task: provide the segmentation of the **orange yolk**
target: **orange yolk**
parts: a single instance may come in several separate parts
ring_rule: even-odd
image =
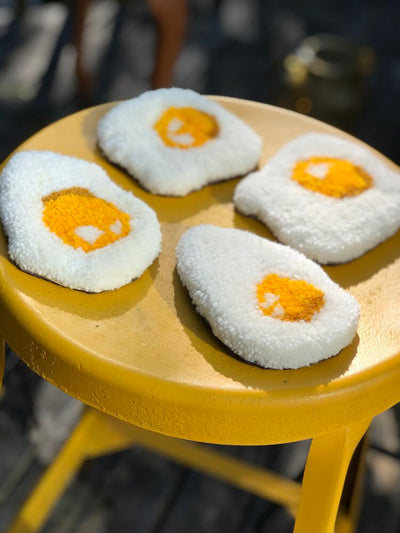
[[[340,198],[357,195],[361,193],[372,186],[373,182],[372,177],[363,169],[348,161],[329,157],[311,157],[310,159],[298,161],[293,170],[292,178],[305,188],[315,192],[321,193],[331,197]]]
[[[310,322],[314,314],[319,312],[324,304],[324,293],[309,283],[303,280],[294,280],[274,274],[270,274],[265,277],[261,283],[257,285],[257,297],[260,310],[266,315],[285,321],[298,321],[302,320]]]
[[[200,146],[217,136],[219,132],[218,124],[213,116],[193,108],[179,108],[171,107],[166,110],[155,124],[154,127],[166,145],[170,147],[177,148],[186,149]]]
[[[75,248],[82,248],[86,253],[106,246],[127,236],[131,231],[129,215],[121,211],[113,204],[95,196],[86,188],[74,187],[50,194],[42,199],[44,205],[43,216],[43,221],[47,227],[67,244]]]

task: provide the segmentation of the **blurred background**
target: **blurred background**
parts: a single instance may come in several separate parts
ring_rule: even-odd
[[[400,163],[400,111],[400,2],[393,0],[97,0],[42,1],[36,0],[0,0],[0,155],[1,161],[27,137],[54,121],[87,106],[134,97],[147,89],[171,85],[193,89],[201,93],[225,95],[273,104],[321,119],[349,132]],[[141,449],[137,448],[87,463],[46,524],[45,533],[100,533],[117,532],[152,533],[204,533],[283,533],[291,531],[293,520],[283,509],[207,477],[195,473]],[[40,380],[8,349],[0,409],[0,532],[5,528],[80,414],[81,406]],[[375,419],[370,436],[365,489],[359,532],[400,533],[400,409],[395,407]],[[228,448],[224,451],[300,479],[309,443],[303,442],[284,446]]]
[[[0,0],[0,150],[3,158],[21,141],[41,127],[82,107],[108,101],[130,98],[152,87],[170,84],[208,94],[220,94],[265,102],[294,109],[332,123],[353,133],[398,162],[400,119],[398,101],[400,90],[400,40],[399,36],[400,4],[397,0],[280,0],[68,0],[61,2],[30,0]]]

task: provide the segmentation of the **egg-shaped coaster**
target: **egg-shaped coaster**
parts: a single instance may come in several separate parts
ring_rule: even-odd
[[[0,215],[8,240],[8,248],[11,259],[24,271],[40,276],[64,286],[89,292],[99,292],[118,288],[140,276],[160,253],[161,233],[156,214],[146,204],[112,182],[102,168],[94,163],[48,151],[26,151],[15,154],[6,165],[0,177]]]
[[[222,228],[209,225],[200,225],[188,230],[182,237],[176,249],[177,267],[180,278],[187,289],[196,309],[209,323],[214,334],[237,355],[250,362],[272,369],[295,369],[313,364],[337,354],[352,341],[356,333],[359,316],[359,306],[356,300],[328,277],[321,267],[292,248],[273,242],[242,230]]]
[[[313,133],[302,136],[285,145],[267,164],[263,169],[248,176],[236,188],[234,198],[236,208],[243,214],[253,216],[266,224],[280,241],[293,247],[322,264],[342,263],[352,260],[368,251],[396,232],[400,226],[400,174],[392,170],[369,150],[360,144],[330,135]]]
[[[155,194],[171,196],[183,196],[208,184],[246,174],[256,167],[261,153],[262,142],[260,137],[244,122],[218,104],[190,90],[174,88],[149,91],[139,96],[116,105],[100,120],[98,127],[98,140],[100,147],[108,159],[126,169],[147,190]]]

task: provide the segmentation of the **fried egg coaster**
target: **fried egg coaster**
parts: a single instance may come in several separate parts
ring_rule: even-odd
[[[178,273],[199,313],[210,323],[214,334],[234,352],[246,360],[267,368],[282,369],[294,369],[312,364],[335,355],[351,342],[356,332],[359,316],[359,306],[356,300],[331,280],[319,266],[295,250],[241,230],[221,228],[209,225],[201,225],[188,230],[181,238],[176,251]]]
[[[9,255],[21,269],[56,282],[67,287],[92,292],[116,289],[140,276],[159,254],[161,238],[160,228],[155,213],[143,202],[114,184],[100,166],[76,158],[45,151],[26,151],[14,155],[4,169],[0,178],[0,215],[8,240]]]
[[[296,139],[288,144],[275,155],[262,170],[247,177],[236,188],[234,196],[235,205],[242,214],[254,216],[266,224],[280,241],[293,247],[322,264],[347,262],[363,254],[396,232],[400,225],[400,174],[393,171],[365,148],[358,144],[335,136],[323,134],[307,134]]]
[[[136,98],[118,104],[100,120],[98,128],[98,142],[107,158],[123,167],[151,193],[170,196],[183,196],[210,183],[243,175],[254,169],[261,154],[261,138],[240,119],[217,104],[190,90],[174,88],[149,91]]]

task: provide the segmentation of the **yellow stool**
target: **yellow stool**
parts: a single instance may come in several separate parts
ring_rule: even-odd
[[[373,417],[399,401],[400,352],[399,303],[394,297],[400,276],[400,232],[364,256],[348,264],[325,268],[329,275],[358,299],[362,309],[357,339],[337,356],[301,370],[273,371],[252,366],[230,356],[195,311],[176,273],[174,249],[183,231],[201,222],[246,229],[272,239],[264,225],[235,213],[231,198],[237,180],[217,184],[183,198],[156,197],[145,192],[127,175],[104,160],[96,145],[96,124],[111,104],[80,112],[44,129],[18,149],[49,149],[99,163],[120,186],[131,191],[155,209],[162,225],[163,248],[159,258],[138,280],[118,290],[94,295],[70,290],[19,271],[8,258],[5,236],[0,235],[0,332],[13,349],[39,375],[95,409],[88,409],[60,454],[15,519],[11,532],[37,532],[63,489],[85,459],[138,443],[288,507],[296,514],[295,533],[353,532],[357,517],[360,478],[357,474],[346,489],[345,507],[337,514],[344,483],[352,455]],[[306,439],[313,438],[301,485],[187,441],[240,445],[267,445]],[[271,106],[218,97],[220,103],[244,119],[264,137],[265,145],[261,165],[289,140],[308,131],[342,133],[322,123]],[[361,449],[354,469],[363,462]]]

